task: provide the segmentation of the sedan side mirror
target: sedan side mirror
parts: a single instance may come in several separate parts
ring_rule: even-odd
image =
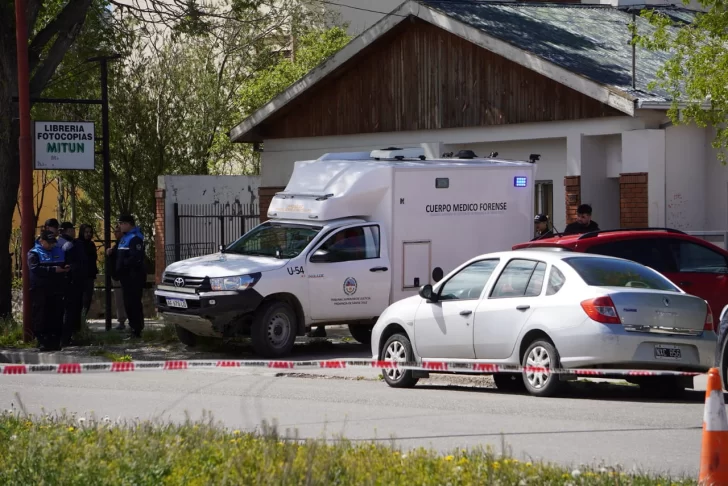
[[[223,244],[219,245],[219,250],[220,252],[224,252],[225,248],[225,246],[226,245]]]
[[[431,284],[427,284],[420,288],[419,293],[420,297],[427,300],[431,302],[437,302],[437,295],[433,292],[433,288]]]

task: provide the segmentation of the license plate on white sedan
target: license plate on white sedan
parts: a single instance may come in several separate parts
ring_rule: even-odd
[[[170,307],[186,309],[188,308],[186,301],[183,299],[166,298],[166,302],[168,307]]]
[[[678,346],[670,345],[655,345],[654,351],[654,355],[655,359],[668,360],[681,360],[682,358],[681,350]]]

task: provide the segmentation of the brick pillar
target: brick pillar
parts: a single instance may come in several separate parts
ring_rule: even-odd
[[[626,173],[620,175],[620,228],[644,228],[649,226],[648,215],[648,173]]]
[[[166,191],[163,189],[156,189],[155,194],[156,207],[154,225],[155,261],[155,280],[156,284],[161,284],[162,274],[166,266],[165,237],[165,199]]]
[[[284,191],[286,187],[259,187],[258,193],[259,197],[259,201],[260,219],[261,222],[268,220],[267,213],[271,202],[276,193]]]
[[[565,195],[566,225],[576,221],[577,211],[578,207],[581,203],[581,197],[580,176],[568,176],[564,177]]]

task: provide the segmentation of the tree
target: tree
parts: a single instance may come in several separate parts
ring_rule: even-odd
[[[115,40],[129,34],[141,31],[163,37],[192,36],[206,34],[214,37],[221,28],[232,26],[259,32],[302,8],[303,2],[299,0],[231,0],[227,2],[209,2],[199,3],[195,0],[135,0],[131,1],[101,0],[27,0],[27,11],[30,36],[29,42],[30,88],[31,97],[39,97],[59,70],[70,74],[83,58],[83,52],[92,51],[97,55],[111,52]],[[12,102],[17,92],[17,70],[14,4],[12,0],[0,0],[0,317],[9,315],[11,311],[11,294],[9,245],[12,228],[12,218],[17,199],[19,182],[18,143],[19,131],[17,105]],[[66,63],[75,49],[75,62]]]
[[[650,90],[659,87],[668,92],[671,100],[671,107],[667,114],[675,125],[694,123],[701,127],[714,127],[717,133],[711,145],[718,150],[718,159],[725,165],[728,145],[728,128],[725,123],[728,118],[728,50],[728,2],[721,0],[699,0],[704,12],[689,11],[643,10],[641,17],[647,19],[651,27],[649,33],[640,33],[635,30],[635,43],[650,50],[667,52],[670,56],[658,73],[658,77],[650,85]],[[691,2],[682,0],[687,5]]]

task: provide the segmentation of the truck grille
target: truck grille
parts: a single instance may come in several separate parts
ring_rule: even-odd
[[[179,288],[187,288],[199,290],[206,290],[210,289],[209,279],[206,277],[195,277],[182,275],[171,273],[166,273],[163,278],[163,284],[166,285]],[[184,285],[179,285],[182,281]]]

